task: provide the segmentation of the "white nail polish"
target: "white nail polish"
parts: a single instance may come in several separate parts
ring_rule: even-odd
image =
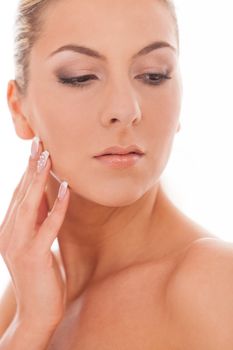
[[[32,159],[35,159],[37,154],[39,150],[39,148],[40,138],[37,136],[36,135],[33,139],[31,147],[31,155]]]
[[[62,200],[65,196],[67,190],[68,184],[66,181],[63,181],[60,186],[59,189],[58,196],[59,200]]]
[[[49,152],[46,150],[42,152],[38,161],[37,162],[37,172],[39,173],[45,168],[47,161],[47,160],[49,156]]]

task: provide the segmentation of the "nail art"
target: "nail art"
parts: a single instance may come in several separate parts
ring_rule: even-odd
[[[35,159],[37,154],[39,150],[39,148],[40,138],[37,136],[36,135],[33,139],[31,147],[31,155],[32,159]]]
[[[37,172],[39,173],[45,168],[47,161],[47,160],[49,156],[49,152],[46,150],[42,152],[38,161],[37,162]]]
[[[60,201],[61,200],[65,197],[65,196],[67,189],[68,183],[65,181],[63,181],[60,186],[59,189],[58,197]]]

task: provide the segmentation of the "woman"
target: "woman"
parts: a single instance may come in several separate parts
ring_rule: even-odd
[[[45,0],[21,0],[18,13],[16,43],[16,79],[9,81],[7,98],[17,135],[23,139],[34,139],[28,167],[15,191],[0,231],[1,253],[12,276],[12,285],[2,302],[2,324],[9,326],[2,330],[0,349],[71,349],[144,349],[199,349],[233,349],[232,322],[233,315],[232,294],[233,249],[231,245],[210,233],[179,211],[166,194],[161,184],[161,176],[169,158],[174,138],[180,127],[179,118],[182,95],[182,85],[179,67],[179,47],[178,28],[173,4],[165,0],[134,1],[74,0],[59,1]],[[51,253],[51,245],[57,237],[59,248],[58,254]]]

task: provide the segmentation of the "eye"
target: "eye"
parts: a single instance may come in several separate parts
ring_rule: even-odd
[[[161,85],[164,81],[168,79],[172,79],[172,77],[167,74],[161,73],[148,73],[150,72],[146,73],[138,76],[141,77],[146,77],[145,82],[145,84],[152,85]],[[150,77],[149,78],[149,79],[146,78]]]
[[[58,80],[60,83],[70,85],[74,87],[84,87],[90,84],[85,82],[92,80],[94,80],[99,79],[94,75],[82,75],[84,76],[69,77],[71,78],[62,77],[58,77]]]
[[[72,77],[58,77],[58,82],[63,84],[72,86],[73,87],[78,87],[82,88],[87,86],[89,85],[88,81],[99,79],[94,75],[89,74],[91,75],[87,75]],[[171,78],[168,74],[158,73],[146,73],[138,76],[141,77],[150,77],[150,79],[144,79],[144,82],[149,85],[161,85],[162,82],[166,80]]]

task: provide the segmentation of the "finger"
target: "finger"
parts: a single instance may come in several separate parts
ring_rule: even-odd
[[[70,193],[69,187],[67,185],[67,190],[65,195],[63,199],[61,200],[57,198],[56,199],[54,203],[53,207],[49,214],[42,224],[36,237],[37,243],[41,250],[42,251],[44,250],[45,252],[49,250],[57,236],[62,225],[64,221],[68,206],[69,203]]]
[[[28,160],[28,163],[27,168],[25,174],[26,175],[24,179],[23,178],[22,186],[20,187],[16,198],[18,203],[20,203],[23,198],[28,187],[31,182],[37,167],[37,163],[40,157],[40,155],[42,151],[42,146],[40,142],[39,146],[39,149],[37,154],[34,159],[33,157],[32,159],[31,154]]]
[[[7,225],[8,230],[9,229],[14,225],[16,210],[19,204],[24,196],[27,189],[31,181],[36,168],[37,162],[39,158],[39,155],[42,150],[42,146],[40,143],[38,153],[34,159],[30,156],[28,162],[27,168],[22,177],[14,192],[9,206],[3,222],[1,226],[1,230],[5,229]]]
[[[36,222],[36,228],[38,229],[41,225],[47,216],[49,211],[49,207],[46,193],[44,191],[42,198],[38,211],[38,216]]]
[[[43,152],[40,159],[42,159],[45,154],[47,155],[47,161],[45,167],[41,173],[35,172],[31,182],[27,189],[25,194],[17,209],[16,218],[16,223],[17,227],[21,227],[24,231],[23,235],[27,240],[30,235],[30,237],[35,234],[34,227],[35,229],[38,218],[39,212],[39,208],[41,207],[41,203],[44,196],[45,188],[47,180],[51,166],[51,162],[48,151],[45,151],[45,153]]]

